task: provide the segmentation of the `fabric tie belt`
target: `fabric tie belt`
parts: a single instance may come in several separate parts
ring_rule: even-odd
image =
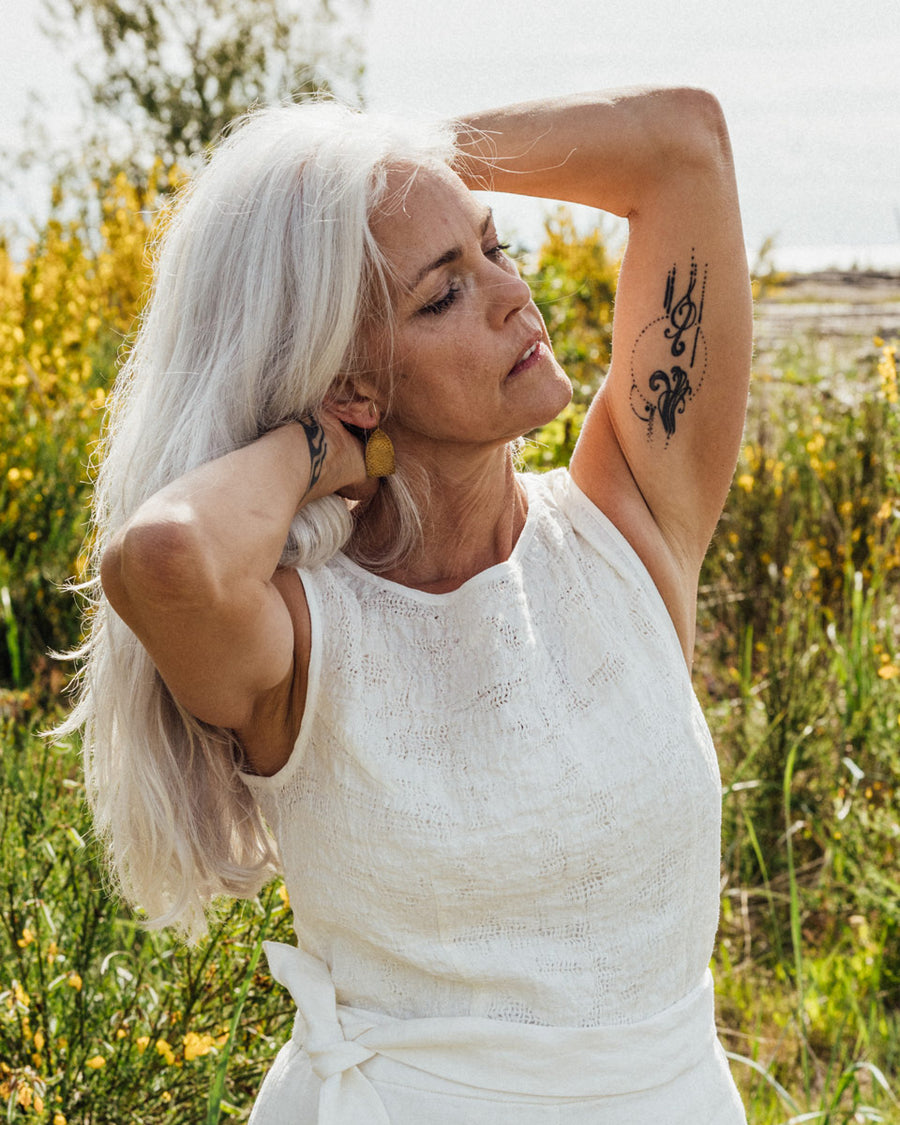
[[[651,1018],[632,1025],[582,1028],[535,1026],[477,1017],[434,1017],[399,1019],[338,1004],[331,975],[325,963],[300,949],[283,943],[265,942],[264,947],[272,976],[288,989],[298,1008],[292,1043],[306,1054],[320,1082],[318,1125],[391,1125],[378,1093],[360,1067],[375,1055],[427,1074],[485,1092],[542,1098],[588,1098],[626,1094],[663,1085],[696,1065],[710,1050],[715,1037],[713,980],[708,970],[697,988],[673,1006]]]

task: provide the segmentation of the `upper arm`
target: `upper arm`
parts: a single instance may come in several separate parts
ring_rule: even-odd
[[[190,529],[175,522],[132,528],[113,542],[102,559],[101,578],[109,603],[141,641],[176,701],[198,719],[219,726],[240,729],[249,725],[260,698],[275,692],[288,698],[294,681],[298,647],[294,623],[302,614],[284,600],[288,586],[273,579],[266,582],[251,579],[226,589],[219,586],[203,569],[203,554],[192,541]],[[299,581],[290,587],[293,600],[304,598]]]
[[[658,139],[657,154],[629,212],[629,239],[617,289],[610,374],[587,416],[571,468],[581,488],[632,538],[644,538],[645,554],[667,549],[675,567],[694,582],[726,497],[739,449],[746,406],[752,329],[748,273],[729,146],[717,104],[710,97],[691,91],[676,97],[658,123],[671,131],[671,140]],[[678,113],[684,116],[684,139],[678,135]]]

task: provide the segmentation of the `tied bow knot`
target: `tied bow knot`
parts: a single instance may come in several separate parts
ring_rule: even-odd
[[[298,948],[275,942],[265,942],[264,946],[270,970],[274,978],[288,989],[298,1008],[292,1039],[309,1059],[313,1072],[321,1082],[317,1120],[324,1125],[389,1125],[389,1119],[379,1096],[359,1067],[378,1053],[353,1038],[348,1038],[339,1018],[336,994],[327,964]],[[371,1028],[364,1026],[355,1031],[357,1035],[364,1035]]]
[[[303,1048],[309,1058],[314,1073],[323,1082],[332,1077],[363,1063],[374,1056],[375,1052],[352,1040],[341,1038],[319,1045],[313,1040],[307,1039],[303,1044]],[[338,1023],[337,1033],[343,1035]]]

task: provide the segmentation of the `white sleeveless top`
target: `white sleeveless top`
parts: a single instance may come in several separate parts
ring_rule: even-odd
[[[328,968],[338,1005],[401,1019],[469,1017],[549,1028],[623,1028],[656,1017],[702,987],[719,917],[720,784],[715,754],[670,617],[650,576],[628,543],[562,470],[522,477],[528,496],[527,520],[510,558],[446,594],[429,594],[371,575],[341,554],[315,571],[300,571],[310,610],[313,641],[306,707],[300,734],[287,765],[271,778],[245,776],[279,845],[300,949]]]

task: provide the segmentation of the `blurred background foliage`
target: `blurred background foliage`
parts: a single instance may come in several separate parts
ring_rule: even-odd
[[[283,0],[64,0],[46,5],[49,32],[53,37],[93,44],[78,70],[97,141],[114,129],[117,138],[124,139],[130,151],[116,153],[119,161],[145,170],[157,160],[168,166],[185,163],[205,151],[229,123],[252,106],[331,92],[356,97],[362,73],[362,47],[358,31],[368,0],[309,0],[301,5]]]
[[[174,76],[170,96],[210,111],[180,131],[167,92],[153,94],[149,77],[166,71],[162,36],[175,4],[71,1],[71,15],[109,38],[109,91],[97,100],[100,112],[139,113],[142,149],[126,153],[120,166],[94,152],[95,175],[61,176],[50,210],[22,255],[0,242],[0,629],[0,1100],[8,1120],[85,1124],[246,1120],[254,1092],[293,1018],[289,999],[255,963],[263,936],[289,940],[290,914],[283,887],[274,883],[256,902],[224,905],[206,943],[189,951],[164,934],[148,934],[107,894],[84,803],[76,740],[55,748],[36,734],[60,715],[69,666],[49,654],[78,645],[81,627],[76,601],[60,584],[82,575],[87,504],[105,400],[146,291],[155,217],[168,194],[238,102],[268,95],[259,60],[278,57],[288,75],[302,72],[273,37],[269,56],[248,32],[241,47],[239,6],[203,0],[184,25],[183,58],[226,59],[221,84]],[[729,501],[707,558],[701,582],[695,682],[722,757],[724,829],[722,923],[716,967],[720,1030],[754,1123],[900,1121],[896,1076],[900,1043],[900,803],[896,781],[900,768],[900,423],[896,340],[860,341],[852,357],[830,366],[801,338],[781,355],[757,364],[745,441]],[[573,385],[573,401],[558,419],[529,438],[523,458],[540,470],[568,462],[587,404],[607,372],[619,253],[602,227],[579,229],[566,210],[550,215],[539,251],[519,257]],[[147,93],[111,78],[144,34]],[[765,246],[758,262],[756,292],[778,292]],[[219,14],[199,33],[199,9]]]

